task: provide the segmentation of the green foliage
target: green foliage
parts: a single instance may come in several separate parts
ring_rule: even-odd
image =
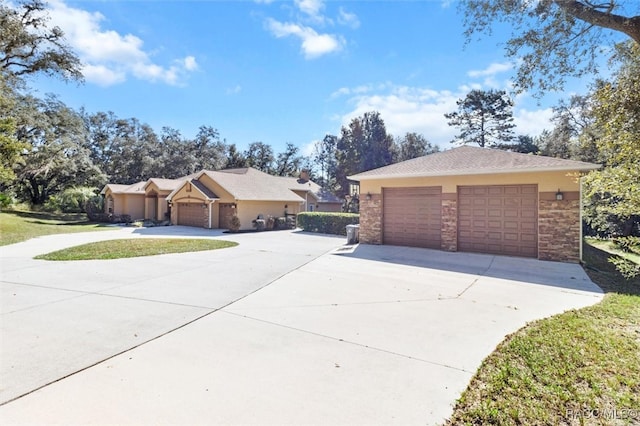
[[[600,137],[596,139],[595,143],[606,167],[602,170],[590,173],[585,179],[584,219],[590,226],[601,233],[627,236],[637,232],[640,224],[640,141],[640,46],[632,43],[616,45],[615,62],[620,65],[611,82],[599,82],[592,96],[593,104],[591,111],[595,120],[594,125],[599,129]]]
[[[451,142],[461,144],[476,143],[481,147],[499,146],[514,139],[513,127],[514,128],[512,111],[513,103],[505,91],[491,90],[487,91],[481,90],[472,90],[465,98],[457,101],[458,111],[445,114],[445,118],[449,119],[448,125],[460,128],[460,134]]]
[[[640,237],[627,236],[629,237],[621,237],[613,240],[615,247],[627,253],[633,253],[640,254]]]
[[[97,189],[89,187],[70,187],[55,195],[50,197],[48,201],[45,204],[45,208],[49,211],[56,211],[64,213],[79,213],[86,212],[89,203],[96,198]]]
[[[597,70],[600,55],[613,38],[606,29],[629,36],[636,44],[640,43],[640,18],[630,16],[639,11],[638,2],[624,2],[620,0],[608,0],[597,2],[554,0],[537,1],[521,0],[461,0],[459,8],[465,16],[465,34],[469,42],[477,34],[491,34],[494,27],[505,27],[511,30],[511,36],[504,46],[506,55],[517,63],[517,75],[515,81],[515,88],[518,93],[534,88],[538,88],[538,94],[549,91],[561,91],[567,77],[582,77]]]
[[[408,132],[401,138],[396,138],[395,145],[394,162],[400,162],[434,153],[439,151],[439,147],[436,145],[432,145],[423,135],[412,132]]]
[[[300,170],[303,159],[299,154],[299,148],[291,143],[287,143],[285,151],[277,155],[275,166],[275,174],[278,176],[286,176],[295,177]]]
[[[393,162],[394,145],[392,136],[387,133],[385,124],[379,112],[366,112],[363,116],[352,119],[349,126],[343,126],[336,147],[336,176],[338,191],[341,197],[349,194],[349,183],[348,176],[387,165]]]
[[[640,265],[626,259],[619,257],[612,256],[607,260],[612,263],[621,274],[621,275],[627,279],[631,279],[640,276]]]
[[[337,213],[315,212],[302,212],[297,215],[297,226],[305,231],[339,235],[346,235],[346,225],[359,224],[359,215],[352,213]]]
[[[9,207],[13,204],[13,198],[10,196],[4,193],[0,193],[0,209],[5,209]]]
[[[244,154],[247,166],[260,170],[266,173],[272,173],[274,169],[274,165],[275,159],[272,147],[269,145],[262,142],[252,142]]]
[[[46,3],[41,0],[19,0],[16,5],[2,1],[0,5],[0,72],[5,75],[9,75],[17,77],[36,74],[41,74],[60,77],[64,80],[82,81],[83,77],[81,73],[82,64],[77,56],[65,42],[63,32],[57,27],[50,28],[48,24],[49,18],[46,12]]]

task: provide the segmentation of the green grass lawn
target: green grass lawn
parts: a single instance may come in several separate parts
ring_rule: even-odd
[[[595,306],[571,311],[532,323],[506,338],[490,356],[486,358],[457,403],[448,424],[495,425],[586,424],[640,424],[640,278],[625,280],[607,260],[609,253],[585,243],[585,269],[592,280],[607,292],[603,301]]]
[[[179,253],[212,250],[236,246],[238,243],[229,241],[204,239],[147,238],[137,238],[135,239],[127,239],[111,240],[81,245],[37,256],[36,259],[53,260],[81,260],[104,259],[114,259],[156,255],[174,253]]]
[[[83,232],[112,229],[104,225],[88,222],[85,214],[58,214],[39,212],[17,211],[4,211],[0,213],[0,246],[16,243],[40,236],[46,235],[66,233]]]

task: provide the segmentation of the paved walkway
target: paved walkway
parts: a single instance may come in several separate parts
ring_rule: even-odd
[[[109,239],[109,232],[43,238],[0,249],[2,268],[2,338],[0,423],[129,424],[187,423],[192,424],[436,424],[442,422],[484,357],[508,334],[535,319],[598,302],[603,295],[578,265],[503,257],[384,246],[343,247],[343,238],[287,231],[233,235],[180,227],[137,230],[133,235],[193,233],[201,237],[239,240],[239,247],[215,251],[107,261],[59,262],[34,261],[29,256],[86,239]],[[111,233],[116,237],[130,236],[132,231],[124,229]]]

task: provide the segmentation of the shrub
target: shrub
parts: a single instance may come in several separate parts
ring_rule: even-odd
[[[640,275],[640,265],[628,260],[618,257],[611,256],[608,260],[611,264],[612,263],[625,279],[629,280],[636,277]]]
[[[252,223],[254,227],[257,231],[261,231],[265,230],[265,225],[266,227],[265,220],[263,219],[256,219],[252,221]]]
[[[59,211],[65,213],[81,213],[85,212],[86,205],[96,197],[95,188],[83,187],[71,187],[49,198],[45,204],[44,209],[47,211]]]
[[[336,213],[314,212],[304,212],[297,215],[297,226],[306,231],[339,235],[346,235],[346,225],[359,224],[359,215],[352,213]]]
[[[9,207],[13,204],[13,198],[4,193],[0,193],[0,209],[5,209]]]
[[[625,252],[630,253],[636,252],[640,254],[640,237],[628,236],[630,237],[618,237],[613,240],[615,246],[619,249]]]
[[[241,226],[241,224],[240,220],[238,216],[234,214],[231,218],[230,223],[229,231],[232,232],[238,232]]]

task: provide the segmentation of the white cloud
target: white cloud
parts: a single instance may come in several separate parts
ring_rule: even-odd
[[[293,23],[282,23],[271,18],[267,18],[266,22],[268,30],[277,38],[281,38],[290,36],[294,36],[298,38],[302,41],[301,48],[306,58],[311,59],[319,57],[323,55],[341,50],[345,43],[341,37],[329,34],[319,34],[312,28]]]
[[[348,26],[354,29],[359,28],[360,24],[359,18],[355,14],[347,12],[343,7],[339,8],[338,22],[342,25]]]
[[[320,13],[324,7],[324,2],[321,0],[294,0],[295,5],[304,13],[309,16],[315,18],[319,17]]]
[[[194,71],[198,69],[198,65],[194,56],[188,56],[183,59],[183,64],[185,69],[189,71]]]
[[[194,56],[190,56],[176,60],[169,67],[156,64],[151,60],[150,56],[143,48],[144,41],[135,35],[130,34],[122,35],[115,31],[103,29],[101,25],[106,17],[98,12],[91,13],[87,11],[67,6],[62,0],[50,0],[50,15],[53,23],[62,29],[70,46],[74,48],[84,64],[83,71],[86,81],[104,86],[108,86],[124,82],[129,74],[137,78],[153,82],[159,81],[172,85],[178,85],[182,84],[187,73],[197,69],[197,63]]]
[[[358,89],[342,88],[336,91],[332,96],[347,96],[352,106],[349,112],[337,118],[341,125],[348,125],[353,118],[362,116],[365,112],[379,111],[385,123],[388,132],[395,136],[402,136],[408,132],[416,132],[422,134],[432,143],[444,148],[452,147],[450,143],[458,132],[457,128],[449,126],[444,115],[457,110],[456,101],[464,97],[474,85],[463,85],[457,88],[454,92],[446,90],[435,90],[422,87],[396,86],[387,83],[374,87],[370,85],[360,87],[367,87],[369,90],[358,93]],[[514,111],[514,122],[517,126],[516,133],[537,136],[545,129],[550,128],[551,108],[532,110],[517,107]]]
[[[467,75],[472,78],[481,77],[495,76],[496,74],[503,73],[512,70],[514,66],[510,63],[492,63],[486,68],[482,70],[472,70],[467,72]]]
[[[226,94],[230,95],[239,93],[242,91],[242,87],[240,85],[236,85],[236,86],[229,88],[226,90]]]
[[[519,108],[514,111],[514,122],[517,126],[516,130],[517,134],[528,135],[534,137],[540,135],[544,129],[551,129],[553,126],[551,119],[553,115],[553,108],[548,108],[536,110],[528,110],[523,108]]]
[[[426,88],[403,86],[394,86],[380,94],[369,94],[355,95],[350,101],[355,104],[353,110],[341,117],[341,125],[347,125],[353,118],[361,116],[366,112],[375,110],[379,112],[385,123],[388,132],[396,136],[402,136],[408,132],[416,132],[422,134],[432,143],[444,148],[448,147],[455,134],[456,130],[448,126],[444,114],[456,110],[456,100],[461,96],[448,91],[438,91]]]
[[[85,65],[82,69],[82,73],[87,81],[90,81],[104,87],[111,86],[126,81],[126,73],[112,70],[102,65]]]

